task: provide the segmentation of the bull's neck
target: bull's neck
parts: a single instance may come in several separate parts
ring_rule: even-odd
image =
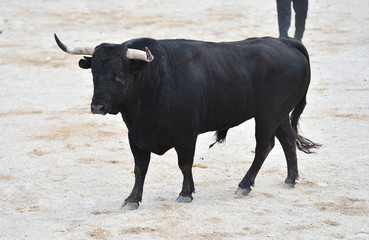
[[[170,90],[168,85],[163,79],[159,79],[152,76],[151,78],[139,77],[134,80],[136,82],[132,86],[123,107],[124,114],[128,116],[140,117],[139,115],[145,114],[146,115],[154,114],[161,111],[170,101],[169,96]]]

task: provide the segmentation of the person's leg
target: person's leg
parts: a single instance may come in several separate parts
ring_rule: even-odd
[[[291,20],[291,0],[276,0],[277,4],[278,21],[279,31],[279,36],[280,38],[284,37],[288,37],[288,31],[290,26]]]
[[[295,33],[294,38],[300,41],[301,41],[302,38],[304,33],[305,27],[305,22],[307,17],[308,5],[308,0],[293,0],[293,6],[295,13]]]

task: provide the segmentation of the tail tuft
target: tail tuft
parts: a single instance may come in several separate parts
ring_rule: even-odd
[[[322,144],[315,143],[312,141],[302,136],[298,133],[298,124],[300,116],[302,113],[306,105],[306,93],[303,98],[294,109],[291,115],[291,123],[292,127],[296,134],[296,144],[298,149],[303,152],[308,153],[306,154],[315,153],[310,149],[315,149],[319,148]]]
[[[297,135],[296,144],[298,149],[303,152],[308,154],[312,153],[316,153],[313,151],[310,150],[312,149],[317,149],[321,146],[323,145],[316,143],[315,143],[308,139],[298,134]]]

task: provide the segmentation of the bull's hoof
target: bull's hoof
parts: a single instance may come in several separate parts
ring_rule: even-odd
[[[137,202],[131,202],[125,201],[120,208],[122,210],[127,211],[134,210],[138,209],[139,205],[139,203]]]
[[[188,196],[179,196],[176,200],[175,202],[180,203],[191,203],[193,198]]]
[[[239,196],[247,196],[251,191],[251,189],[240,188],[240,186],[235,193]]]
[[[296,183],[296,179],[294,178],[286,178],[285,181],[285,185],[289,185],[291,189],[292,188],[294,187]]]

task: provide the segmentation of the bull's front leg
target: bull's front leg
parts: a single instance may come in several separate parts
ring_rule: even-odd
[[[192,168],[195,149],[196,142],[196,138],[195,138],[177,147],[175,147],[178,157],[178,164],[180,169],[181,169],[183,176],[183,181],[182,190],[179,195],[179,196],[176,200],[176,202],[181,203],[189,203],[193,200],[192,193],[196,191],[195,190],[192,172]]]
[[[135,177],[135,183],[131,193],[125,200],[121,207],[122,210],[134,210],[138,208],[139,204],[140,201],[141,203],[145,177],[147,172],[150,160],[151,153],[148,151],[141,149],[132,141],[131,137],[129,137],[130,146],[132,153],[134,157],[135,165],[134,171]]]

